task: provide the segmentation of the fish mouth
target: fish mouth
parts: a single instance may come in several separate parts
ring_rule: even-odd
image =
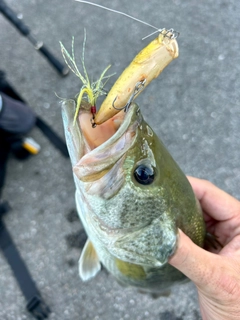
[[[93,115],[91,112],[91,105],[84,103],[84,107],[80,110],[78,118],[78,124],[84,138],[86,147],[85,152],[86,153],[92,150],[97,148],[112,137],[118,130],[124,121],[126,114],[123,110],[119,112],[114,116],[107,121],[100,125],[94,126],[92,124],[93,119],[94,121]]]
[[[121,111],[104,123],[93,128],[91,123],[92,119],[91,106],[88,102],[82,101],[77,121],[74,125],[73,121],[76,105],[75,100],[69,100],[64,102],[62,108],[66,139],[75,175],[81,182],[91,183],[90,185],[84,184],[88,193],[89,186],[97,192],[100,192],[99,186],[96,191],[97,184],[93,185],[92,183],[96,181],[101,182],[106,186],[105,195],[99,194],[97,195],[107,198],[114,193],[109,194],[106,189],[109,185],[107,179],[114,179],[114,175],[118,175],[119,179],[117,186],[113,186],[116,193],[123,181],[122,168],[122,162],[128,150],[132,147],[136,140],[138,128],[142,121],[142,117],[138,106],[133,103],[127,112]],[[106,181],[99,181],[102,177]]]
[[[109,147],[106,143],[111,139],[116,141],[118,139],[126,132],[133,121],[136,120],[135,129],[142,122],[142,117],[139,112],[139,107],[133,102],[127,113],[123,110],[120,111],[107,121],[93,128],[92,124],[93,116],[91,112],[91,104],[84,100],[82,100],[80,110],[75,125],[74,122],[74,118],[76,107],[76,101],[72,99],[62,102],[62,114],[68,147],[72,143],[73,145],[69,147],[70,151],[70,156],[74,165],[86,154],[98,148],[103,145]],[[71,155],[71,151],[75,152]],[[113,140],[108,143],[111,144]]]
[[[74,125],[73,121],[76,108],[76,104],[75,100],[67,100],[62,103],[62,113],[65,135],[70,157],[72,163],[74,180],[76,185],[76,188],[83,197],[86,193],[86,202],[91,208],[90,212],[95,212],[94,202],[88,200],[93,196],[105,206],[105,201],[111,198],[120,191],[125,181],[124,164],[128,151],[135,143],[138,136],[138,128],[142,123],[143,119],[137,105],[133,103],[127,112],[121,111],[103,124],[93,128],[91,122],[92,119],[91,106],[87,101],[82,101],[77,121]]]

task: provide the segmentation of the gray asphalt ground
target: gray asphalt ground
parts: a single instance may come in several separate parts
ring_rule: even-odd
[[[180,32],[179,43],[180,55],[137,99],[145,118],[163,141],[177,162],[186,174],[208,179],[234,196],[240,198],[240,143],[239,134],[240,112],[240,81],[239,28],[240,2],[236,0],[202,1],[182,1],[178,0],[162,1],[127,0],[115,1],[106,0],[97,2],[115,9],[123,11],[158,27],[174,28]],[[84,238],[82,227],[75,214],[74,191],[70,161],[62,157],[59,153],[38,130],[34,129],[30,134],[42,147],[40,154],[24,162],[13,159],[9,160],[7,180],[2,198],[10,202],[13,210],[3,218],[44,298],[52,309],[50,320],[116,320],[130,319],[139,320],[198,320],[200,316],[195,287],[190,283],[174,287],[170,296],[156,299],[119,286],[111,276],[103,271],[89,283],[82,283],[78,276],[78,262]],[[75,36],[76,56],[80,57],[85,26],[87,33],[87,39],[85,63],[90,76],[96,79],[108,64],[112,65],[111,71],[117,73],[108,83],[107,90],[133,58],[153,37],[141,42],[141,38],[152,32],[151,28],[119,15],[72,1],[56,0],[6,0],[7,4],[18,13],[23,13],[23,19],[38,39],[43,41],[56,56],[61,59],[59,40],[63,41],[67,48],[71,49],[71,37]],[[17,32],[4,17],[0,15],[0,69],[5,70],[9,81],[28,102],[35,112],[44,119],[63,137],[60,103],[54,92],[67,99],[77,94],[81,84],[74,74],[62,79],[46,61],[37,53],[29,42]],[[6,261],[0,252],[0,320],[14,320],[33,319],[25,309],[25,301]]]

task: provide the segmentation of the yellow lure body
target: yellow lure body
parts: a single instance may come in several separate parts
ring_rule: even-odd
[[[179,54],[178,45],[175,37],[171,38],[171,35],[167,29],[159,33],[158,37],[154,40],[142,50],[137,55],[130,64],[123,72],[112,87],[95,117],[94,121],[96,124],[100,124],[111,118],[116,114],[126,105],[133,94],[137,83],[144,81],[144,88],[154,79],[158,77],[165,67],[173,60],[178,57]],[[142,90],[141,90],[133,97],[135,98]]]

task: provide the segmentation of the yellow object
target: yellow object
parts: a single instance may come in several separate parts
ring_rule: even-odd
[[[172,29],[171,31],[163,29],[163,31],[159,33],[158,37],[155,39],[138,54],[120,76],[111,89],[95,117],[94,121],[96,124],[100,124],[111,118],[128,104],[129,100],[133,101],[133,100],[153,79],[157,78],[166,66],[179,55],[178,45]],[[135,95],[134,92],[138,84],[142,85],[142,90],[139,90]]]
[[[23,142],[22,147],[26,149],[28,152],[34,155],[38,154],[41,148],[39,144],[31,138],[25,138]]]
[[[94,82],[91,82],[88,75],[85,65],[84,58],[86,39],[86,32],[84,29],[84,38],[82,55],[81,59],[82,63],[83,75],[80,71],[77,65],[75,60],[74,47],[74,36],[72,39],[72,54],[69,53],[61,42],[60,43],[62,54],[65,61],[70,70],[78,77],[83,84],[78,95],[76,109],[73,121],[74,125],[75,124],[83,97],[85,97],[90,104],[94,107],[96,104],[97,98],[101,95],[106,93],[103,89],[105,84],[111,75],[105,76],[106,73],[111,66],[111,65],[107,66],[102,73],[99,78],[99,79]],[[105,83],[102,81],[105,80]]]

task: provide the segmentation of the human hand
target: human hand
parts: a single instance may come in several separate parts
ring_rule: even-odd
[[[197,246],[179,229],[179,242],[177,251],[169,261],[170,264],[182,272],[196,284],[198,292],[200,308],[203,320],[229,320],[240,319],[240,202],[215,186],[208,181],[190,177],[188,177],[195,194],[201,205],[206,225],[207,231],[216,237],[223,247],[217,249],[211,248],[207,251]]]

